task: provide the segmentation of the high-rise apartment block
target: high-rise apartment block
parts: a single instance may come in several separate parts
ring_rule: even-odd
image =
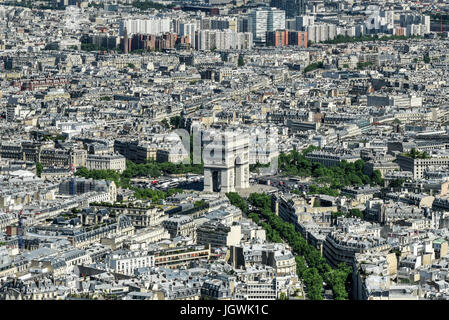
[[[120,22],[120,35],[124,35],[125,27],[129,35],[138,34],[146,34],[159,35],[165,33],[170,32],[170,19],[166,18],[153,17],[155,18],[144,19],[146,20],[138,19],[132,19],[124,20]]]
[[[263,43],[266,42],[266,32],[271,31],[281,30],[285,29],[285,11],[272,8],[269,9],[260,9],[254,10],[249,14],[248,19],[248,29],[253,35],[254,41]]]
[[[267,32],[267,46],[283,46],[294,45],[303,47],[307,49],[308,43],[308,39],[307,32],[294,31],[284,30],[279,30],[277,31],[273,31]]]
[[[228,30],[230,29],[221,31],[217,30],[201,30],[196,32],[195,39],[195,49],[200,50],[209,50],[216,49],[220,50],[237,49],[251,49],[253,41],[253,37],[251,33],[244,33]]]

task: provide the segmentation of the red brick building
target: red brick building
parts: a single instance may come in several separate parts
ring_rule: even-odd
[[[133,35],[132,38],[128,39],[128,46],[126,51],[124,45],[124,41],[122,47],[125,53],[140,49],[149,50],[158,50],[175,48],[176,44],[188,44],[189,42],[188,37],[180,36],[174,33],[166,33],[159,36],[154,35],[138,34]]]
[[[308,39],[307,32],[296,31],[286,30],[279,30],[275,31],[271,31],[267,32],[267,46],[283,46],[294,45],[303,47],[307,48]]]

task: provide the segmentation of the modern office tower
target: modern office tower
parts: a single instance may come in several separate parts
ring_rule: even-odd
[[[195,32],[197,29],[197,27],[195,23],[180,23],[179,28],[179,32],[180,36],[189,37],[191,47],[195,49]]]
[[[394,19],[395,15],[393,11],[374,11],[369,12],[365,22],[366,34],[389,33],[393,33],[394,25]]]
[[[416,25],[423,25],[423,34],[426,33],[430,33],[430,16],[426,16],[418,14],[401,14],[400,17],[400,26],[406,28],[419,28],[421,27],[416,27]]]
[[[181,21],[177,18],[175,18],[170,20],[170,32],[176,33],[179,34],[180,32],[180,27]]]
[[[305,9],[306,1],[304,0],[271,0],[270,2],[270,6],[279,9],[284,10],[286,13],[286,17],[289,18],[293,18],[299,15],[305,14]]]
[[[285,29],[285,11],[272,8],[269,9],[259,9],[251,11],[248,17],[248,27],[249,31],[253,34],[254,41],[265,43],[266,41],[266,32],[269,31],[281,30]]]
[[[249,135],[239,132],[226,132],[206,131],[203,137],[205,145],[203,156],[204,166],[204,191],[213,192],[232,192],[239,188],[249,188]]]
[[[286,19],[286,27],[284,27],[288,30],[296,30],[296,19],[294,18],[292,19]]]
[[[313,16],[300,16],[296,17],[296,30],[299,31],[304,31],[306,27],[314,24],[315,22],[315,17]]]
[[[394,24],[394,20],[395,12],[393,11],[382,11],[379,13],[381,18],[383,18],[384,24],[387,25],[393,26]]]
[[[246,17],[239,17],[237,21],[237,32],[249,32],[248,22],[248,18]]]
[[[305,15],[307,10],[306,9],[307,4],[308,0],[301,0],[300,3],[299,8],[299,12],[298,10],[299,15]]]
[[[276,10],[272,9],[269,13],[268,18],[267,31],[284,30],[285,28],[285,11],[283,10]]]
[[[202,17],[200,21],[201,21],[201,29],[206,29],[219,30],[230,29],[236,31],[236,23],[237,19],[236,18],[224,17]]]
[[[254,41],[256,41],[265,42],[266,38],[266,32],[269,31],[268,28],[268,15],[269,11],[265,10],[255,10],[251,12],[250,13],[248,17],[248,31],[252,33]]]

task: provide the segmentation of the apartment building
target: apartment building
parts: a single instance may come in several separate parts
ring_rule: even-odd
[[[210,245],[213,247],[223,247],[227,246],[238,245],[240,242],[242,234],[241,231],[241,226],[237,224],[230,226],[226,226],[218,222],[214,221],[210,221],[205,223],[197,228],[196,233],[196,240],[198,244],[206,245]]]
[[[323,247],[323,256],[331,266],[336,266],[340,263],[345,263],[349,265],[352,265],[356,253],[373,252],[386,252],[391,249],[391,247],[385,238],[380,237],[380,226],[366,222],[351,218],[343,218],[337,222],[337,230],[330,232],[326,237]]]
[[[124,156],[117,154],[112,154],[108,155],[88,155],[86,159],[86,168],[90,170],[113,170],[117,171],[121,174],[126,168],[126,159]]]
[[[278,296],[278,292],[276,284],[276,278],[272,279],[263,279],[256,281],[249,281],[245,283],[238,284],[235,290],[235,299],[240,300],[276,300]]]
[[[284,30],[277,30],[275,31],[268,31],[266,37],[267,46],[275,46],[275,47],[292,45],[307,48],[308,46],[308,39],[307,32],[296,31]]]
[[[320,151],[312,151],[306,155],[306,158],[313,162],[318,162],[327,167],[336,166],[338,166],[340,162],[345,161],[349,162],[350,163],[355,162],[360,159],[360,156],[353,154],[355,155],[349,154],[339,154]]]
[[[165,267],[171,269],[177,269],[183,266],[188,266],[191,262],[210,259],[211,255],[211,248],[199,245],[200,246],[193,246],[181,247],[156,251],[153,253],[155,258],[155,267]]]
[[[266,31],[285,30],[285,11],[272,8],[268,9],[259,9],[253,10],[249,13],[248,20],[248,30],[252,33],[254,41],[265,43],[266,41]]]
[[[106,257],[105,262],[108,268],[114,272],[123,274],[131,276],[134,275],[134,271],[139,268],[150,267],[155,267],[155,258],[153,254],[148,252],[142,251],[132,251],[118,250],[113,252]]]
[[[171,237],[174,238],[180,236],[186,237],[190,237],[195,240],[196,238],[196,226],[192,218],[188,216],[175,215],[165,220],[162,224],[166,230],[169,232]]]
[[[119,203],[114,205],[106,207],[110,212],[116,215],[125,215],[129,219],[133,226],[137,228],[141,228],[154,227],[159,225],[165,221],[167,217],[163,210],[157,207],[137,206],[130,205],[126,206],[121,206]],[[94,206],[92,207],[101,207],[101,205]]]
[[[275,269],[277,275],[281,276],[284,275],[292,275],[296,274],[296,261],[291,251],[283,244],[271,243],[267,244],[255,243],[246,243],[233,246],[230,247],[230,256],[229,263],[235,268],[239,268],[240,266],[249,267],[258,264],[266,265]]]
[[[413,179],[422,179],[424,176],[426,168],[430,166],[445,166],[449,165],[449,155],[443,155],[433,156],[428,159],[414,159],[410,157],[402,155],[397,155],[397,163],[400,167],[402,171],[409,171],[413,173]]]
[[[141,143],[137,140],[133,141],[121,140],[114,140],[114,152],[118,153],[124,156],[128,160],[130,160],[136,163],[144,163],[149,160],[156,160],[156,156],[157,148],[154,146],[150,146],[149,144]]]

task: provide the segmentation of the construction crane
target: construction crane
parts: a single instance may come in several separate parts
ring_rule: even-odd
[[[443,33],[443,13],[440,8],[436,9],[432,9],[428,8],[432,5],[429,3],[422,3],[419,1],[417,1],[417,5],[423,6],[419,9],[419,10],[421,14],[425,14],[426,13],[430,14],[431,21],[429,22],[439,22],[440,26],[440,33]],[[435,19],[432,20],[432,14],[436,15],[440,15],[439,21]]]
[[[440,33],[443,33],[443,12],[439,9],[435,9],[437,10],[427,10],[427,14],[428,12],[431,16],[429,17],[432,17],[432,15],[433,13],[435,18],[438,14],[440,16],[439,19],[439,21],[435,19],[432,20],[432,18],[431,19],[431,24],[432,22],[432,21],[436,24],[438,21],[440,25]],[[436,31],[435,28],[434,30]]]

